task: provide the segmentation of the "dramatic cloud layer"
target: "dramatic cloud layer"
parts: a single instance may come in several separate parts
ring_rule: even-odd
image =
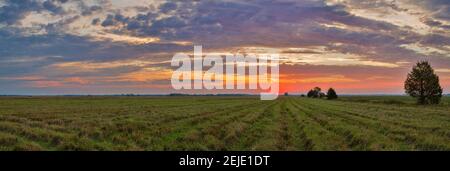
[[[444,91],[450,92],[450,2],[446,0],[401,0],[371,1],[349,0],[256,0],[244,1],[234,0],[218,1],[202,0],[198,1],[114,0],[0,0],[0,94],[104,94],[127,93],[167,93],[172,92],[169,79],[172,71],[170,60],[176,52],[192,52],[194,45],[203,45],[204,51],[218,53],[229,52],[256,53],[267,50],[278,51],[281,56],[281,91],[304,92],[313,86],[334,87],[342,93],[402,93],[402,83],[413,64],[419,60],[429,60],[440,77]]]

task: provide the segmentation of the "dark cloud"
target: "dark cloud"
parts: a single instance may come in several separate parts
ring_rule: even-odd
[[[126,23],[128,20],[128,18],[123,15],[119,13],[115,15],[114,18],[115,20],[119,22]]]
[[[433,16],[439,19],[448,20],[450,20],[450,1],[446,0],[428,0],[426,1],[414,0],[414,3],[421,5],[421,6],[427,8],[431,13],[432,11]]]
[[[60,5],[63,3],[65,3],[69,0],[48,0],[41,2],[43,1],[31,0],[5,0],[5,5],[1,7],[0,8],[0,23],[3,22],[9,25],[14,24],[18,21],[22,19],[29,13],[35,11],[35,12],[48,11],[55,14],[63,14],[64,12],[63,8]]]
[[[168,43],[156,43],[140,45],[129,45],[125,43],[104,41],[92,41],[90,37],[77,36],[66,34],[49,34],[43,35],[23,36],[21,32],[22,30],[10,28],[12,29],[0,29],[0,58],[0,62],[11,61],[16,61],[20,58],[20,61],[36,61],[39,57],[39,60],[46,61],[48,57],[57,57],[58,62],[79,61],[87,60],[94,61],[111,61],[136,57],[151,53],[157,53],[177,51],[185,51],[190,49],[190,46],[185,46]],[[52,58],[52,62],[56,62],[56,58]]]
[[[3,22],[7,24],[13,24],[24,17],[27,14],[31,11],[35,11],[43,9],[42,8],[41,4],[35,1],[23,0],[25,1],[10,0],[6,0],[5,2],[5,6],[0,7],[0,23]]]
[[[247,5],[229,2],[223,2],[205,1],[195,6],[190,1],[182,2],[178,5],[172,2],[166,3],[160,6],[160,10],[163,12],[176,11],[176,15],[160,19],[156,18],[160,15],[151,12],[144,14],[139,14],[133,17],[123,18],[118,13],[113,21],[109,15],[106,19],[107,23],[106,26],[111,26],[108,24],[120,24],[126,25],[127,29],[135,31],[137,35],[141,35],[160,36],[166,39],[189,38],[193,38],[193,34],[199,34],[195,32],[210,34],[213,34],[219,31],[220,22],[233,23],[230,21],[236,21],[238,25],[246,19],[243,18],[249,18],[257,12],[256,7]],[[184,11],[189,8],[195,11]]]
[[[428,45],[438,45],[436,46],[445,45],[450,45],[450,37],[438,34],[431,34],[423,37],[420,42],[423,44]]]
[[[140,28],[144,25],[141,24],[143,23],[135,20],[130,21],[127,25],[127,29],[130,30],[135,30]]]
[[[96,19],[93,19],[91,23],[93,24],[91,25],[98,25],[100,23],[100,19],[98,18],[94,18]]]
[[[94,42],[92,42],[85,38],[76,36],[68,35],[64,35],[53,34],[49,35],[42,35],[28,36],[24,37],[22,36],[10,35],[7,37],[0,37],[0,47],[4,47],[0,53],[0,55],[3,60],[8,59],[14,59],[18,57],[25,57],[32,58],[44,56],[62,56],[66,60],[75,60],[79,59],[86,58],[85,54],[90,52],[94,49],[102,47],[101,45]]]
[[[102,7],[101,6],[93,5],[95,6],[85,7],[82,9],[82,14],[83,16],[87,16],[91,15],[95,12],[103,10],[102,9]]]
[[[107,16],[104,20],[101,25],[104,27],[112,26],[117,24],[121,24],[128,23],[130,21],[128,17],[126,17],[123,15],[119,13],[115,14],[108,14]],[[132,21],[134,21],[133,19]]]
[[[106,18],[102,23],[101,25],[104,27],[113,26],[116,22],[114,18],[114,15],[109,14]]]
[[[43,8],[54,13],[59,14],[64,12],[63,8],[57,5],[59,4],[55,3],[55,1],[48,0],[46,1],[42,4]]]
[[[431,27],[437,27],[445,29],[450,29],[450,25],[443,24],[441,21],[439,21],[431,19],[428,19],[424,21],[424,23]]]
[[[52,34],[58,34],[62,32],[66,29],[68,25],[74,22],[80,18],[80,16],[79,15],[75,15],[75,16],[60,20],[58,22],[50,23],[46,25],[42,25],[43,28],[47,33]]]
[[[318,24],[329,24],[338,23],[350,26],[378,31],[382,30],[389,31],[397,29],[397,26],[384,22],[371,20],[364,18],[355,16],[345,11],[344,6],[337,5],[329,6],[322,2],[314,1],[285,2],[271,1],[252,1],[248,2],[220,1],[201,1],[196,3],[182,1],[175,4],[171,2],[161,5],[160,10],[168,8],[176,12],[172,16],[159,19],[158,14],[153,13],[141,14],[134,16],[125,18],[119,13],[114,16],[108,15],[102,25],[106,27],[114,25],[123,25],[128,30],[139,36],[155,36],[167,40],[180,40],[193,41],[197,43],[206,44],[210,46],[236,46],[248,44],[277,44],[281,46],[288,44],[294,45],[305,45],[308,41],[313,44],[323,42],[320,40],[312,40],[308,37],[304,38],[288,35],[294,32],[300,32],[311,33],[319,35],[329,35],[328,41],[334,38],[338,43],[342,37],[350,41],[358,41],[354,43],[378,42],[387,41],[393,42],[395,38],[384,35],[361,33],[352,33],[332,28],[324,28]],[[270,38],[266,36],[260,35],[270,35]],[[188,12],[184,9],[190,9]]]
[[[163,13],[167,13],[172,11],[176,9],[177,8],[177,4],[173,2],[167,2],[169,3],[165,3],[159,7],[159,10]]]

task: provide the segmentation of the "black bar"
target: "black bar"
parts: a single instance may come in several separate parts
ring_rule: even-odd
[[[10,164],[16,167],[26,166],[41,167],[67,167],[83,169],[84,168],[99,168],[110,167],[118,169],[143,168],[200,168],[210,169],[219,168],[255,168],[266,169],[289,168],[301,168],[310,167],[318,169],[331,168],[342,168],[340,169],[353,168],[359,166],[366,166],[360,169],[380,169],[391,168],[395,166],[399,168],[427,168],[427,170],[434,167],[447,167],[450,157],[449,152],[228,152],[224,151],[218,152],[194,152],[168,151],[166,152],[0,152],[0,162],[2,166]],[[180,165],[183,159],[199,161],[196,165]],[[206,158],[214,158],[210,165],[201,162]],[[256,160],[260,161],[266,158],[268,159],[261,163],[255,163]],[[228,157],[228,165],[224,164]],[[24,165],[16,164],[17,163],[25,163]],[[234,157],[234,163],[230,162]],[[253,162],[248,160],[253,158]]]

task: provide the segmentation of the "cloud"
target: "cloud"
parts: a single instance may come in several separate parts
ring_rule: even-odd
[[[308,78],[302,77],[301,76],[296,79],[285,78],[281,78],[282,80],[281,84],[282,83],[301,83],[299,84],[306,83],[332,83],[330,82],[337,83],[346,83],[359,82],[360,80],[349,78],[347,78],[343,75],[330,75],[328,76],[316,76]]]
[[[364,80],[372,74],[374,79],[368,79],[372,85],[375,81],[386,80],[383,85],[397,85],[401,78],[417,60],[427,59],[437,68],[448,68],[450,64],[450,38],[449,2],[444,0],[420,1],[416,0],[374,1],[342,0],[266,1],[158,1],[138,0],[134,1],[106,0],[77,1],[63,0],[30,0],[24,1],[4,0],[0,9],[0,77],[17,78],[33,75],[46,75],[46,79],[41,79],[40,85],[54,85],[58,81],[60,86],[111,87],[104,89],[114,92],[124,89],[119,87],[137,87],[145,85],[130,80],[141,80],[146,83],[168,83],[162,78],[152,79],[159,69],[164,70],[169,68],[168,60],[177,52],[192,52],[192,44],[204,45],[204,49],[213,52],[225,52],[238,49],[248,50],[252,47],[258,49],[269,48],[281,51],[285,64],[281,65],[283,72],[304,72],[322,78],[322,85],[332,81],[331,77],[342,79],[359,80],[357,86],[375,88],[364,85]],[[14,90],[14,85],[25,85],[33,80],[9,79],[1,79],[4,90]],[[381,77],[391,72],[397,73],[397,80]],[[141,61],[144,65],[130,65],[131,61]],[[72,67],[60,67],[69,64],[79,64]],[[115,79],[123,81],[111,83]],[[298,74],[293,80],[300,79]]]
[[[159,7],[159,10],[163,13],[167,13],[172,11],[176,9],[177,8],[177,4],[173,2],[168,2],[166,3],[165,3]]]
[[[48,0],[44,1],[32,0],[5,0],[4,4],[6,4],[4,6],[0,7],[0,23],[3,22],[7,24],[14,24],[21,20],[22,19],[28,14],[34,11],[37,12],[48,11],[54,14],[62,14],[65,12],[63,8],[62,9],[61,4],[65,3],[69,0]]]
[[[24,17],[25,15],[31,11],[37,10],[41,10],[41,4],[35,1],[27,1],[29,0],[24,1],[6,0],[5,5],[0,8],[0,22],[3,22],[7,24],[13,24]]]
[[[56,3],[56,1],[48,0],[44,2],[43,1],[43,5],[42,3],[43,8],[53,13],[59,14],[64,12],[63,8]]]
[[[102,23],[101,25],[104,27],[113,26],[116,22],[116,20],[115,20],[113,15],[109,14],[106,18]]]
[[[100,11],[103,9],[101,6],[95,5],[93,6],[89,6],[85,7],[82,9],[82,13],[80,13],[84,16],[88,16],[91,15],[95,12]]]

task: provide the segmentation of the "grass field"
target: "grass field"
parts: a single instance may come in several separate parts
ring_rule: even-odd
[[[282,97],[274,101],[261,101],[256,97],[115,97],[87,96],[85,97],[0,97],[0,150],[450,150],[450,97],[444,97],[441,105],[427,106],[415,105],[412,98],[399,96],[350,96],[334,101],[296,97]]]

